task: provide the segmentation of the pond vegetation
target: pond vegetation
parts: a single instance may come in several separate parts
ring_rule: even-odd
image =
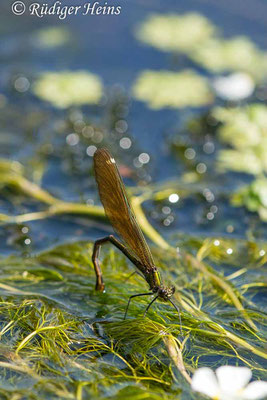
[[[266,233],[267,209],[267,161],[266,53],[247,37],[225,38],[212,22],[199,13],[152,15],[132,29],[131,35],[141,42],[168,53],[164,69],[146,68],[137,71],[127,90],[120,85],[107,86],[101,74],[83,69],[39,72],[34,75],[14,74],[0,98],[0,107],[2,158],[0,162],[1,279],[0,284],[0,366],[1,372],[0,397],[4,399],[156,399],[202,399],[201,395],[191,390],[191,378],[199,367],[217,368],[223,365],[246,366],[252,371],[253,380],[266,380],[266,290],[267,240]],[[96,293],[94,269],[91,258],[94,240],[112,231],[99,201],[92,169],[92,157],[97,147],[108,147],[118,162],[137,219],[149,242],[153,256],[165,282],[176,286],[174,298],[181,311],[182,335],[178,316],[170,305],[159,302],[143,317],[147,298],[132,301],[126,321],[123,317],[129,296],[148,290],[146,282],[137,274],[130,276],[133,269],[129,261],[114,248],[107,246],[100,252],[106,287],[106,293]],[[176,168],[174,175],[159,179],[157,174],[165,158],[143,147],[141,125],[137,135],[129,116],[132,104],[138,104],[148,118],[166,111],[174,113],[176,121],[161,131],[162,151]],[[214,84],[215,73],[227,74],[233,71],[245,73],[252,83],[244,98],[221,100]],[[40,52],[66,46],[72,34],[51,27],[40,31],[36,39],[42,42]]]

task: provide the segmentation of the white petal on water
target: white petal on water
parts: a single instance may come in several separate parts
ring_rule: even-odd
[[[191,386],[193,390],[204,394],[212,398],[215,398],[219,393],[219,388],[217,380],[215,375],[213,371],[209,368],[204,367],[199,369],[194,373]]]
[[[241,100],[248,97],[253,93],[255,86],[253,79],[248,74],[244,73],[236,73],[230,75],[226,77],[219,77],[214,80],[213,83],[214,88],[218,96],[226,100],[236,101]]]
[[[216,374],[218,379],[218,383],[221,391],[225,394],[234,395],[248,383],[251,378],[252,374],[250,369],[245,367],[222,366],[216,370]]]
[[[255,381],[251,383],[250,383],[243,392],[242,395],[243,399],[246,400],[257,400],[265,398],[267,395],[267,382],[265,381]]]

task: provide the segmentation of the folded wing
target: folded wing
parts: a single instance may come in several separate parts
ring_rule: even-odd
[[[143,265],[146,270],[154,265],[153,257],[137,221],[133,210],[130,204],[123,182],[114,159],[106,149],[98,149],[94,155],[94,165],[95,175],[98,187],[100,198],[105,210],[105,212],[115,230],[123,240],[129,249],[134,255]]]

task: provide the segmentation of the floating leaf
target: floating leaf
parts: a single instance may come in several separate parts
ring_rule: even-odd
[[[62,27],[46,27],[48,28],[43,28],[37,31],[34,36],[34,41],[38,47],[45,48],[54,48],[67,44],[70,40],[71,38],[70,33],[66,28]]]
[[[221,38],[217,33],[216,27],[203,15],[196,13],[190,13],[185,15],[173,14],[160,15],[155,14],[148,17],[136,30],[136,36],[139,40],[156,48],[162,51],[186,53],[189,57],[209,70],[216,73],[230,71],[247,72],[256,79],[260,81],[266,76],[267,64],[267,53],[258,48],[257,45],[245,36],[239,36],[228,39]]]
[[[200,107],[212,102],[213,96],[207,83],[206,79],[190,70],[185,70],[179,73],[170,72],[165,70],[160,71],[146,70],[141,73],[134,84],[133,89],[133,94],[136,99],[146,102],[148,106],[153,109],[160,109],[166,107],[172,108],[195,107]]]
[[[244,36],[241,36],[226,40],[217,38],[205,42],[191,53],[190,57],[203,66],[213,72],[236,71],[248,72],[252,76],[260,80],[266,76],[267,66],[267,53],[260,50],[251,40]]]
[[[46,72],[42,74],[33,86],[33,90],[34,94],[44,100],[51,102],[56,108],[66,108],[73,105],[94,104],[98,104],[102,94],[102,84],[100,79],[97,75],[84,71],[63,71],[59,72]]]
[[[209,20],[200,14],[196,13],[189,13],[184,15],[172,14],[163,15],[155,14],[148,17],[139,27],[136,32],[137,38],[141,41],[152,46],[164,51],[177,51],[188,52],[193,49],[201,43],[214,35],[215,27],[211,24]]]

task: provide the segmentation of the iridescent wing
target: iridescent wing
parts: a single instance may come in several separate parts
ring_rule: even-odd
[[[96,180],[98,187],[100,198],[105,210],[105,212],[115,230],[123,240],[129,249],[140,262],[148,269],[154,265],[153,257],[142,232],[139,226],[135,215],[130,203],[121,177],[114,159],[106,149],[98,149],[94,155],[94,167]]]

